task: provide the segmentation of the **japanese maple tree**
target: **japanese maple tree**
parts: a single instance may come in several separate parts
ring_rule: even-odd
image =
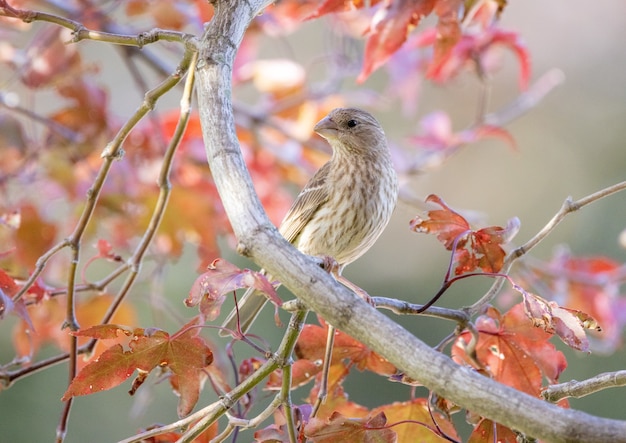
[[[534,108],[560,80],[550,73],[533,81],[532,55],[519,33],[500,24],[508,6],[505,0],[185,0],[112,2],[0,0],[0,61],[6,74],[0,100],[0,326],[9,340],[0,367],[0,403],[10,391],[62,366],[67,382],[56,397],[31,399],[53,405],[59,412],[56,441],[79,439],[73,414],[87,397],[96,405],[104,392],[126,391],[145,413],[160,403],[144,400],[161,385],[177,403],[164,419],[152,420],[126,412],[136,434],[123,436],[117,428],[89,441],[161,442],[256,441],[262,442],[565,441],[626,441],[626,421],[600,417],[571,408],[568,400],[626,384],[626,371],[598,374],[588,380],[564,382],[568,347],[583,354],[619,352],[626,318],[626,299],[621,293],[626,266],[616,258],[594,254],[580,256],[561,250],[548,260],[529,255],[569,214],[626,189],[626,181],[613,184],[577,200],[569,198],[544,227],[522,239],[523,213],[512,215],[507,223],[491,223],[451,204],[443,191],[417,199],[413,177],[446,167],[447,161],[467,149],[485,165],[490,157],[472,146],[487,138],[523,157],[524,149],[505,125]],[[449,259],[438,290],[428,296],[417,286],[421,304],[401,299],[391,288],[364,301],[349,286],[338,283],[317,260],[300,254],[273,229],[289,207],[293,194],[328,158],[329,147],[311,132],[314,124],[336,106],[372,107],[383,115],[390,100],[400,104],[403,112],[394,114],[408,131],[389,141],[401,184],[400,202],[414,214],[403,221],[415,244],[433,236]],[[321,63],[325,73],[318,79],[312,67],[292,59],[264,56],[282,37],[323,20],[341,43],[359,47],[356,64],[338,43]],[[475,120],[458,123],[450,113],[434,109],[418,120],[415,103],[424,84],[448,85],[466,78],[478,78]],[[217,339],[222,311],[236,307],[239,293],[249,287],[262,292],[274,305],[273,327],[233,331],[229,341]],[[513,60],[518,80],[510,82],[511,104],[494,110],[489,100],[490,79],[500,74],[503,53]],[[446,332],[431,346],[397,322],[399,316],[410,316],[403,325],[433,316]],[[464,300],[446,299],[448,291],[469,280],[491,282],[487,291],[465,294]],[[354,399],[353,380],[362,376],[378,386],[360,385],[369,404]],[[268,271],[275,281],[237,257],[236,252]],[[118,112],[112,102],[124,94],[125,112]],[[108,409],[86,407],[95,420]],[[375,393],[389,389],[404,393],[392,398]],[[391,254],[375,258],[380,263],[398,259]],[[385,274],[373,266],[377,280],[387,282]],[[32,439],[26,425],[21,431],[24,440]],[[358,89],[340,87],[351,80]],[[471,181],[471,171],[457,183]]]

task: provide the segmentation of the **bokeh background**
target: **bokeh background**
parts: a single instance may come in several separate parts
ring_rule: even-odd
[[[565,81],[535,108],[506,127],[517,141],[517,152],[498,139],[481,142],[464,149],[438,169],[413,179],[410,186],[415,195],[423,197],[435,192],[454,208],[476,211],[485,223],[501,225],[516,215],[521,221],[521,229],[515,241],[519,245],[531,237],[554,215],[567,195],[578,198],[625,179],[626,165],[626,4],[617,0],[592,3],[579,0],[511,1],[501,19],[504,27],[521,33],[532,56],[533,80],[554,68],[562,71]],[[368,254],[348,268],[344,275],[373,295],[384,295],[419,303],[426,301],[439,289],[450,256],[435,239],[410,232],[407,225],[420,208],[400,202],[391,225]],[[111,391],[78,399],[71,414],[68,442],[109,442],[123,438],[154,422],[167,423],[176,419],[176,400],[165,381],[157,385],[153,376],[134,398],[127,395],[128,383]],[[66,367],[62,365],[23,380],[0,394],[0,416],[2,420],[1,442],[52,441],[61,410],[60,398],[66,387]],[[623,192],[570,215],[532,254],[547,261],[555,249],[565,244],[575,255],[605,255],[624,263],[626,252],[618,237],[626,227],[626,196]],[[423,85],[415,116],[407,117],[394,100],[376,111],[390,139],[401,140],[416,132],[418,118],[439,109],[450,113],[456,129],[464,129],[475,117],[479,83],[470,75],[466,75],[445,86]],[[181,302],[197,275],[191,262],[195,247],[189,244],[188,253],[157,279],[138,285],[133,296],[143,311],[145,326],[162,322],[166,330],[171,321],[154,304],[148,293],[156,284],[181,317],[187,316]],[[332,20],[324,19],[306,23],[300,30],[288,37],[268,38],[262,50],[263,57],[292,57],[304,64],[332,49]],[[377,376],[355,372],[345,384],[351,400],[369,406],[409,399],[410,388],[380,380]],[[110,90],[112,102],[121,117],[129,115],[139,103],[143,92],[134,90],[119,68],[109,62],[114,54],[102,44],[90,55],[101,62],[102,73],[115,87]],[[566,354],[569,365],[561,381],[586,378],[598,373],[626,368],[626,353],[623,348],[610,356],[572,352],[554,341]],[[503,67],[493,78],[491,111],[505,105],[517,96],[518,64],[510,54],[503,58]],[[626,419],[623,404],[623,389],[613,389],[571,402],[572,406],[606,417]],[[491,285],[491,279],[467,279],[454,286],[438,304],[456,308],[474,302]],[[436,344],[455,327],[443,321],[416,317],[398,319],[427,343]],[[0,361],[11,359],[10,319],[0,324]],[[382,91],[386,82],[385,73],[376,73],[364,86],[345,81],[344,89],[354,91],[364,87]],[[260,328],[266,338],[275,343],[281,335],[265,311]],[[252,265],[238,258],[224,241],[224,256],[242,265]],[[242,344],[235,347],[238,358],[252,354]],[[200,404],[211,402],[215,397],[206,389]],[[251,434],[243,434],[240,441],[251,441]],[[260,393],[269,400],[273,394]]]

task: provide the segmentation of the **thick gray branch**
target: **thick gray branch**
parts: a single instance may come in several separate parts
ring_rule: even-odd
[[[336,327],[351,335],[382,355],[410,376],[442,396],[465,408],[534,437],[553,442],[626,442],[626,422],[596,417],[579,411],[563,409],[495,382],[469,369],[458,365],[445,355],[435,351],[391,320],[368,305],[338,283],[310,259],[302,255],[286,242],[270,224],[255,193],[241,154],[236,136],[231,101],[231,79],[233,59],[237,48],[250,21],[270,1],[264,0],[217,1],[215,16],[203,38],[197,74],[200,111],[208,159],[215,182],[234,231],[240,243],[240,251],[275,276],[308,306]]]

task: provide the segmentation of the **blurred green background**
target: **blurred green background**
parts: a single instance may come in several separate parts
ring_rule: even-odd
[[[532,56],[533,79],[553,68],[561,69],[566,81],[533,110],[507,126],[519,145],[516,153],[498,139],[479,143],[463,150],[439,169],[416,179],[411,185],[415,194],[424,197],[435,192],[454,208],[477,210],[488,224],[503,225],[513,216],[519,217],[523,226],[515,241],[518,245],[531,237],[554,215],[567,195],[579,198],[626,178],[626,49],[626,3],[614,0],[594,4],[580,0],[512,1],[503,14],[502,27],[520,32]],[[450,257],[434,238],[409,232],[408,225],[419,209],[401,203],[388,229],[368,254],[348,268],[344,275],[373,295],[382,295],[423,303],[438,290]],[[168,423],[176,419],[176,401],[166,382],[154,385],[156,378],[152,375],[134,398],[127,395],[129,383],[111,391],[77,399],[72,412],[67,442],[109,442],[124,438],[153,423]],[[52,441],[61,411],[60,399],[67,385],[66,366],[62,365],[27,378],[0,394],[0,416],[2,420],[1,442],[29,442]],[[569,216],[532,254],[547,261],[555,247],[566,243],[575,255],[607,255],[621,262],[626,261],[626,253],[617,238],[626,227],[626,194],[622,193],[604,200]],[[386,110],[376,111],[390,139],[400,139],[416,132],[418,118],[437,109],[449,112],[458,131],[471,123],[476,111],[479,84],[469,73],[443,87],[425,83],[419,100],[417,117],[408,119],[399,113],[397,103],[390,103]],[[191,244],[185,257],[162,273],[136,287],[130,300],[138,302],[144,314],[143,326],[155,325],[173,331],[177,327],[160,308],[151,304],[151,294],[157,286],[182,318],[191,316],[181,304],[196,276],[191,263],[194,248]],[[264,57],[293,57],[303,63],[328,49],[328,19],[305,23],[301,30],[288,38],[270,39],[263,50]],[[410,399],[410,387],[387,382],[374,375],[354,372],[345,384],[351,400],[371,407],[390,402]],[[601,372],[626,368],[626,354],[623,349],[610,356],[575,353],[554,342],[566,353],[569,365],[560,380],[583,379]],[[626,419],[623,403],[623,389],[611,389],[571,402],[572,406],[601,416]],[[506,54],[502,70],[493,78],[492,111],[509,102],[517,95],[518,65],[513,56]],[[123,89],[125,73],[113,64],[102,63],[103,74],[117,86],[110,90],[112,102],[121,116],[127,116],[138,104],[143,92]],[[474,302],[491,285],[491,279],[469,279],[456,284],[438,304],[456,308]],[[425,318],[399,318],[400,322],[429,344],[436,344],[455,327],[451,323]],[[12,356],[10,330],[14,320],[8,317],[0,325],[0,361],[7,362]],[[257,326],[273,344],[281,337],[268,309],[263,314],[264,326]],[[385,84],[384,73],[376,73],[365,86],[376,89]],[[251,265],[236,257],[225,244],[224,256],[246,266]],[[252,353],[242,344],[235,347],[238,358]],[[97,58],[109,57],[109,50],[98,44]],[[206,388],[200,406],[215,399]],[[241,441],[251,441],[250,433],[242,435]],[[149,265],[144,268],[147,276],[153,271]],[[272,393],[259,393],[269,401]],[[359,88],[355,83],[346,85],[347,89]],[[168,97],[174,104],[178,97]]]

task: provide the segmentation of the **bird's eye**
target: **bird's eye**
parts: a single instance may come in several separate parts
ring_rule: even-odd
[[[347,124],[348,127],[351,128],[355,127],[358,123],[356,120],[352,119],[348,121]]]

